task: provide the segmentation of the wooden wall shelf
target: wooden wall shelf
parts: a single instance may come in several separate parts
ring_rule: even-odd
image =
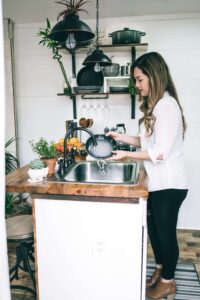
[[[100,92],[95,93],[91,92],[93,93],[72,93],[72,96],[88,95],[112,95],[125,94],[130,95],[130,93],[128,92],[113,92],[99,93]],[[59,93],[56,95],[61,96],[69,96],[63,93]]]
[[[101,49],[105,49],[105,51],[112,52],[126,52],[131,51],[131,48],[135,47],[137,51],[147,51],[148,47],[148,43],[139,43],[135,44],[121,44],[117,45],[109,44],[99,45],[100,50]],[[88,47],[83,47],[76,50],[76,54],[79,54],[88,52],[90,48],[87,46]],[[65,51],[69,51],[65,48],[59,48]]]

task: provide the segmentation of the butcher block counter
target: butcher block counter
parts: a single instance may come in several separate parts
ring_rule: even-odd
[[[145,300],[146,264],[147,233],[146,226],[146,199],[148,195],[145,174],[140,170],[138,184],[134,185],[126,184],[106,184],[67,182],[62,182],[54,175],[43,181],[33,183],[29,182],[27,172],[29,166],[25,166],[6,176],[6,192],[27,192],[31,194],[33,201],[34,243],[36,267],[36,280],[37,300],[103,300]]]
[[[147,187],[144,172],[140,170],[139,182],[137,185],[119,184],[97,184],[89,183],[63,182],[57,179],[54,175],[45,180],[41,182],[37,182],[33,183],[28,182],[28,175],[27,173],[28,169],[28,165],[21,168],[6,176],[6,192],[21,192],[19,193],[27,192],[32,194],[49,195],[69,195],[86,196],[127,198],[131,199],[136,198],[147,197],[148,195]]]

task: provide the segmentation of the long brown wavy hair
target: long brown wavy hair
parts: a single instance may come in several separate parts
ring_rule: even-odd
[[[144,74],[148,76],[149,80],[149,95],[144,97],[139,94],[139,101],[141,102],[140,109],[144,114],[142,118],[139,119],[139,128],[143,121],[147,132],[148,136],[151,136],[153,132],[156,119],[153,114],[153,110],[158,101],[163,97],[165,91],[168,91],[170,95],[176,100],[179,106],[182,115],[183,131],[183,136],[186,130],[186,125],[185,118],[183,114],[183,110],[180,104],[174,83],[173,82],[169,69],[164,59],[159,53],[155,52],[149,52],[139,57],[134,63],[131,68],[132,72],[131,73],[132,75],[135,67],[139,68]]]

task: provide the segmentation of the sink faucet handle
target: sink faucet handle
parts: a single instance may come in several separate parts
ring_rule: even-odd
[[[67,160],[67,167],[68,167],[73,164],[75,163],[75,156],[77,149],[77,147],[73,146],[70,151],[69,153],[68,151]]]
[[[70,154],[73,155],[76,153],[77,149],[76,145],[75,147],[74,145],[71,149]]]
[[[104,128],[104,133],[108,133],[109,132],[109,128],[107,127]]]
[[[58,170],[58,174],[63,175],[64,175],[65,172],[64,167],[64,161],[62,158],[58,160],[58,164],[59,166]]]
[[[69,152],[67,152],[67,140],[72,132],[77,131],[83,131],[87,132],[91,136],[93,140],[93,144],[96,145],[97,145],[97,142],[94,134],[89,129],[81,127],[77,127],[69,129],[65,136],[64,141],[64,157],[63,166],[63,170],[66,171],[66,167],[67,168],[73,164],[76,163],[75,160],[75,156],[77,149],[76,147],[72,147],[71,151]]]

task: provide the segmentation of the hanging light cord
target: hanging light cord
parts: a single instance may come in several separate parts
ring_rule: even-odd
[[[99,45],[99,0],[97,0],[96,3],[96,48],[98,51]]]

